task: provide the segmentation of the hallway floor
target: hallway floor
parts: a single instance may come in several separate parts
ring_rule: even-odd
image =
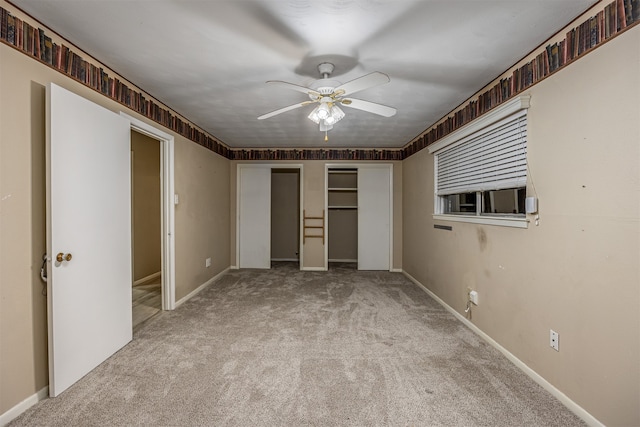
[[[133,286],[132,291],[132,317],[133,329],[134,331],[143,323],[161,311],[162,307],[161,296],[161,277],[158,277],[148,282]]]

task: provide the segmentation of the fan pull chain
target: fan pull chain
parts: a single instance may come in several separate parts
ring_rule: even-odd
[[[328,141],[328,137],[326,129],[325,131],[325,136],[324,141]]]

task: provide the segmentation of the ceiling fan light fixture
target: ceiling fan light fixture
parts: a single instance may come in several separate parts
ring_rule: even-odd
[[[373,72],[343,84],[339,81],[328,78],[335,68],[329,63],[321,63],[318,67],[318,71],[322,74],[323,78],[315,81],[307,87],[281,81],[268,81],[267,83],[277,84],[306,94],[310,100],[282,108],[257,118],[260,119],[268,118],[306,105],[317,104],[308,116],[311,121],[318,125],[321,132],[325,132],[325,141],[327,141],[327,131],[331,130],[336,123],[344,118],[345,114],[338,104],[388,117],[393,116],[396,112],[395,108],[372,102],[344,97],[356,92],[361,91],[380,84],[388,83],[390,79],[387,75],[379,72]]]
[[[344,112],[341,108],[336,105],[334,105],[331,109],[331,118],[336,122],[340,121],[341,119],[345,117],[345,113]]]
[[[333,125],[329,124],[326,124],[326,122],[321,122],[319,125],[319,130],[322,132],[326,132],[332,129],[333,129]]]
[[[310,114],[309,114],[308,118],[315,123],[318,124],[320,123],[320,119],[318,115],[318,113],[319,105],[317,108],[316,106]]]
[[[336,123],[345,117],[345,113],[338,107],[334,105],[331,109],[331,115],[324,120],[325,124],[332,125]]]
[[[330,115],[330,111],[328,105],[324,103],[322,103],[318,108],[317,115],[319,119],[323,120],[327,119]]]

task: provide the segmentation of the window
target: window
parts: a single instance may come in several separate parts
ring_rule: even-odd
[[[527,132],[526,134],[528,97],[520,97],[507,103],[498,111],[457,131],[430,147],[430,152],[435,153],[435,207],[434,218],[449,220],[526,227],[525,203],[527,176]]]
[[[524,216],[525,210],[525,203],[526,189],[522,187],[520,188],[506,189],[444,195],[440,199],[442,214],[448,214],[506,216]]]
[[[474,192],[470,193],[454,194],[443,196],[442,197],[444,203],[442,207],[442,213],[449,214],[470,214],[475,215],[477,210],[477,194]]]
[[[481,214],[496,215],[524,215],[525,211],[525,206],[526,188],[522,187],[522,188],[499,190],[495,190],[482,192],[482,209]]]

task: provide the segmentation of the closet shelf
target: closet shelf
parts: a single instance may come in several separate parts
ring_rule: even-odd
[[[346,210],[355,210],[359,208],[356,206],[343,206],[337,205],[335,206],[328,206],[328,209],[333,210],[345,209]]]
[[[330,169],[329,172],[329,174],[357,174],[357,170],[351,169]]]
[[[357,188],[339,187],[332,187],[328,188],[328,191],[338,191],[353,192],[357,192]]]

